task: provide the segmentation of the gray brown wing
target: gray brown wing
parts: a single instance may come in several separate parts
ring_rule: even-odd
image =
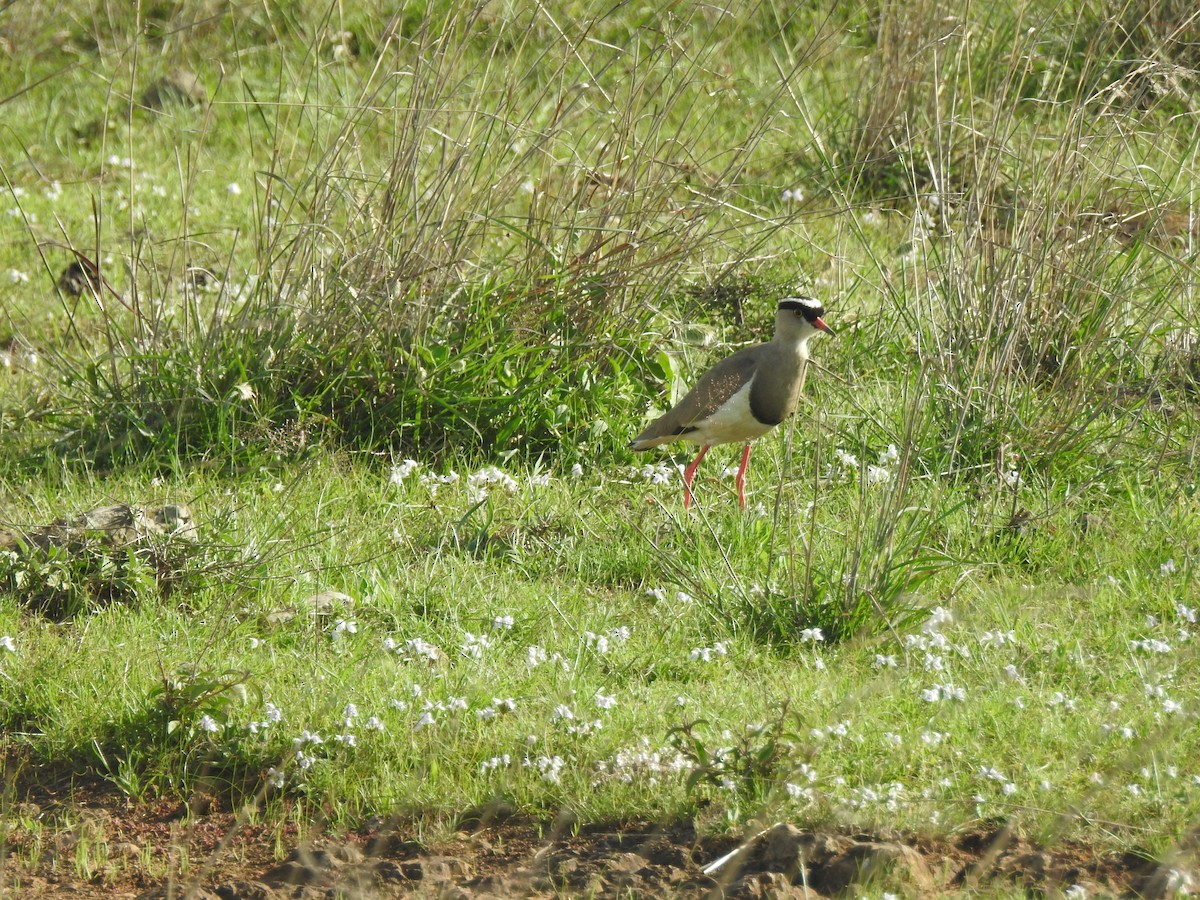
[[[687,394],[671,409],[649,426],[631,442],[634,449],[646,449],[684,436],[712,414],[751,380],[757,365],[757,348],[747,348],[723,360],[707,372]]]

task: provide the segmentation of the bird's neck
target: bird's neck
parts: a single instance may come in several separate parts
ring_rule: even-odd
[[[795,354],[801,361],[807,361],[809,357],[808,343],[811,336],[806,336],[799,338],[781,338],[777,336],[774,341],[785,352]]]

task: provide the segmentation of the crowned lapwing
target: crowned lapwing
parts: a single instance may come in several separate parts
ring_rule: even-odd
[[[629,444],[636,452],[674,441],[685,441],[700,445],[700,451],[684,472],[684,507],[688,509],[692,500],[692,485],[698,465],[712,446],[725,443],[745,443],[736,479],[740,507],[745,507],[745,477],[751,451],[751,441],[777,426],[796,409],[809,359],[808,342],[819,331],[834,334],[823,320],[824,310],[819,300],[803,297],[789,297],[778,303],[774,340],[740,350],[710,368],[680,402],[650,425]]]

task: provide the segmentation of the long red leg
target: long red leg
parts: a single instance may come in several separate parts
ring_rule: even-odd
[[[689,509],[693,498],[691,490],[697,468],[709,449],[709,445],[703,445],[699,453],[696,457],[686,468],[684,472],[684,482],[685,486],[684,501],[684,508]]]
[[[740,507],[744,509],[746,505],[745,494],[745,488],[746,472],[751,452],[751,443],[745,444],[741,462],[736,478],[736,482]]]

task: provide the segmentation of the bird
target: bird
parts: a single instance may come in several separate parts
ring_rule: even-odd
[[[697,468],[711,447],[729,442],[745,444],[736,479],[740,507],[745,508],[745,479],[753,440],[771,431],[795,410],[804,384],[809,354],[808,343],[817,333],[835,334],[824,320],[825,310],[820,301],[803,295],[783,298],[778,304],[774,336],[771,341],[742,349],[717,363],[700,377],[693,388],[678,403],[643,430],[628,446],[636,452],[680,440],[700,445],[699,453],[684,471],[684,509],[689,508],[693,500],[692,487]]]

